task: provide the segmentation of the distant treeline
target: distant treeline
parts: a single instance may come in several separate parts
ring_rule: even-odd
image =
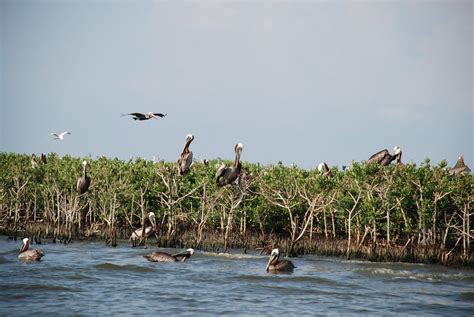
[[[0,153],[0,233],[16,236],[28,235],[39,240],[44,237],[67,243],[72,239],[91,238],[103,238],[108,244],[115,245],[117,239],[128,237],[133,230],[147,225],[148,212],[155,212],[157,223],[156,238],[159,246],[190,247],[212,250],[225,250],[230,247],[261,249],[265,251],[275,246],[282,248],[290,255],[310,253],[383,260],[472,265],[471,239],[474,231],[472,220],[472,196],[473,174],[449,176],[445,161],[433,167],[427,159],[418,167],[413,164],[382,166],[377,164],[355,163],[343,172],[333,167],[330,176],[324,176],[318,171],[280,165],[265,166],[243,162],[243,174],[233,186],[217,187],[214,176],[220,162],[213,159],[206,164],[195,162],[189,174],[177,177],[177,163],[159,162],[155,163],[140,159],[126,161],[102,157],[98,159],[66,157],[49,154],[45,163],[22,154]],[[88,161],[88,174],[92,180],[91,186],[86,194],[79,196],[76,191],[77,180],[82,174],[82,163],[84,159]]]

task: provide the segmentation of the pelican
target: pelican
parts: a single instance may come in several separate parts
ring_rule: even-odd
[[[140,113],[135,113],[123,114],[120,116],[125,116],[129,115],[133,116],[133,119],[136,120],[142,121],[144,120],[148,120],[152,118],[158,119],[159,118],[157,117],[162,118],[166,116],[166,114],[149,112],[144,114]]]
[[[46,164],[47,164],[47,159],[45,154],[43,153],[41,153],[41,163]]]
[[[186,142],[183,150],[177,162],[178,166],[178,175],[183,175],[190,171],[189,170],[193,163],[193,152],[189,150],[190,143],[194,140],[194,136],[192,134],[188,134],[186,137]]]
[[[77,187],[77,192],[81,195],[85,193],[88,189],[90,185],[91,181],[90,177],[88,176],[87,175],[87,161],[84,160],[82,164],[83,164],[83,175],[82,177],[78,179],[76,189]]]
[[[64,131],[64,132],[57,134],[59,133],[51,133],[50,135],[54,137],[55,140],[63,140],[66,134],[67,135],[72,134],[68,131]]]
[[[373,155],[368,159],[368,163],[373,163],[375,162],[385,166],[389,165],[392,161],[396,159],[397,164],[401,164],[401,160],[402,152],[400,147],[395,145],[394,150],[394,154],[392,155],[389,153],[387,149],[380,151]]]
[[[294,268],[294,266],[292,262],[288,260],[279,260],[279,250],[280,249],[276,248],[272,250],[269,260],[266,267],[266,272],[274,272],[272,273],[279,272],[292,272]]]
[[[33,261],[39,261],[45,255],[43,251],[38,249],[36,249],[28,250],[30,244],[30,240],[29,238],[25,238],[22,240],[23,244],[19,252],[18,259],[19,259],[26,262]]]
[[[232,183],[237,179],[241,172],[241,168],[240,157],[243,147],[242,143],[235,144],[235,159],[234,163],[232,167],[226,167],[223,162],[217,171],[215,176],[217,184],[222,187]]]
[[[458,159],[454,167],[449,170],[449,175],[451,176],[457,174],[464,175],[468,175],[471,171],[469,167],[464,163],[464,158],[462,154]]]
[[[156,232],[156,223],[155,214],[151,211],[148,216],[148,218],[151,224],[151,226],[145,228],[145,233],[144,237],[145,239],[145,249],[146,247],[146,238],[147,238],[155,232]],[[136,247],[136,241],[141,238],[142,238],[142,228],[139,228],[132,233],[130,239],[132,242],[132,247]]]
[[[331,176],[331,172],[326,162],[323,162],[318,165],[318,171],[322,173],[323,176],[327,177]]]
[[[33,153],[31,157],[31,164],[32,168],[34,168],[38,167],[38,164],[37,159],[35,154]]]
[[[183,262],[190,258],[193,254],[194,253],[194,249],[190,248],[184,251],[173,255],[169,254],[170,253],[156,251],[151,253],[144,256],[148,261],[155,262]]]

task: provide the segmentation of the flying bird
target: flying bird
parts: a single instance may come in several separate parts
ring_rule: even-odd
[[[401,160],[402,152],[400,147],[395,145],[394,149],[394,153],[392,156],[387,149],[378,152],[373,155],[368,159],[368,163],[378,163],[382,165],[382,166],[386,166],[390,164],[392,161],[396,159],[397,164],[402,164]]]
[[[241,172],[241,168],[240,157],[243,147],[242,143],[235,144],[235,159],[234,163],[232,167],[226,167],[223,162],[217,171],[215,176],[217,184],[222,187],[232,183],[238,178]]]
[[[177,162],[178,168],[178,175],[183,175],[189,172],[190,168],[193,164],[193,152],[189,150],[190,143],[194,140],[194,136],[192,134],[188,134],[186,137],[186,142],[183,150]]]
[[[144,236],[145,240],[145,248],[147,247],[146,244],[146,239],[154,233],[156,232],[156,223],[155,214],[151,211],[148,216],[148,218],[151,224],[151,226],[146,227]],[[132,233],[130,239],[132,242],[132,247],[136,247],[137,245],[137,240],[139,240],[142,236],[142,228],[139,228]]]
[[[269,260],[266,267],[266,272],[270,272],[274,273],[281,272],[292,272],[294,268],[294,266],[292,262],[288,260],[279,260],[279,254],[280,256],[279,250],[280,249],[276,248],[272,250]]]
[[[457,174],[464,175],[468,175],[471,171],[469,167],[464,163],[464,158],[462,154],[458,159],[454,167],[449,170],[449,175],[451,176]]]
[[[170,253],[156,251],[144,256],[148,261],[155,262],[183,262],[190,258],[193,254],[194,253],[194,249],[190,248],[184,251],[173,255],[169,254]]]
[[[65,135],[72,134],[68,131],[64,131],[64,132],[57,134],[59,133],[51,133],[50,135],[54,137],[55,140],[63,140],[65,136]]]
[[[162,118],[166,116],[166,114],[149,112],[145,114],[139,113],[135,113],[123,114],[120,116],[126,116],[130,115],[134,117],[132,118],[135,120],[143,121],[144,120],[148,120],[152,118],[159,119],[157,118]]]
[[[91,181],[91,179],[88,175],[87,177],[87,161],[84,160],[82,164],[83,164],[83,173],[82,177],[78,179],[76,187],[77,191],[80,195],[84,194],[88,189],[90,185]]]
[[[39,261],[45,255],[43,251],[38,249],[33,249],[29,250],[30,240],[29,238],[25,238],[22,240],[23,244],[19,252],[18,259],[19,259],[26,262],[33,261]]]

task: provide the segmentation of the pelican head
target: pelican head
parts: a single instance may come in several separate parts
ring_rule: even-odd
[[[28,250],[30,242],[29,238],[25,238],[22,240],[23,244],[19,252],[20,253],[21,253]]]
[[[399,146],[395,146],[394,149],[394,154],[396,155],[400,154],[401,150],[401,149]]]
[[[155,214],[152,212],[149,213],[149,218],[155,218]]]
[[[86,166],[87,165],[87,161],[85,159],[82,163],[83,166]]]
[[[268,273],[270,265],[279,258],[279,250],[280,249],[276,248],[272,250],[269,260],[266,267],[266,270]]]
[[[194,139],[194,136],[192,134],[188,134],[186,137],[186,140],[189,141]]]
[[[242,151],[243,147],[243,144],[242,143],[238,143],[237,145],[236,143],[235,150],[236,151]]]
[[[191,255],[193,255],[194,251],[194,249],[193,248],[189,248],[185,251],[187,252]]]

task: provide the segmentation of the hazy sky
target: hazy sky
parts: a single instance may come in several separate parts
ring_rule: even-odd
[[[460,154],[464,154],[467,164],[473,167],[473,1],[108,1],[16,1],[0,0],[0,93],[0,150],[27,153],[55,152],[77,156],[100,155],[125,159],[134,156],[175,161],[181,152],[187,133],[196,135],[191,148],[198,159],[224,158],[233,159],[233,147],[238,142],[244,143],[243,160],[267,164],[281,161],[305,167],[314,167],[323,160],[332,165],[345,165],[365,159],[378,150],[399,145],[403,151],[403,161],[419,163],[427,157],[436,163],[445,158],[451,166]],[[125,112],[167,112],[166,119],[140,122],[119,115]],[[49,133],[65,131],[73,133],[61,142],[52,140]]]

